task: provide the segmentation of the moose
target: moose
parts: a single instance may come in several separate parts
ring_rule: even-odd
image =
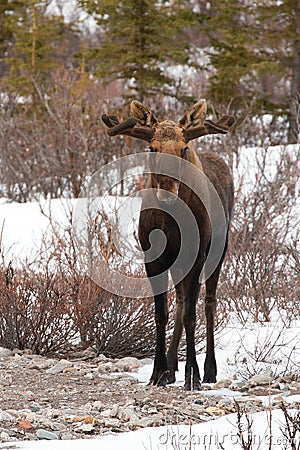
[[[143,197],[139,221],[139,241],[145,256],[145,269],[153,291],[155,304],[156,346],[153,372],[149,384],[160,386],[175,382],[175,373],[178,369],[178,348],[184,328],[186,336],[185,390],[201,390],[201,383],[199,369],[196,358],[195,341],[196,305],[202,282],[201,278],[212,243],[212,230],[211,215],[207,204],[214,210],[214,201],[205,203],[201,195],[195,192],[205,190],[208,185],[212,185],[220,201],[224,218],[218,226],[223,229],[217,231],[221,237],[218,242],[221,247],[220,256],[205,281],[206,353],[203,382],[208,383],[216,382],[217,368],[214,344],[214,321],[216,309],[216,290],[221,268],[227,249],[229,225],[231,220],[233,207],[233,180],[229,169],[223,159],[213,152],[202,151],[198,152],[187,144],[191,141],[209,134],[226,134],[235,121],[234,116],[224,115],[217,121],[206,119],[207,106],[206,101],[202,99],[189,109],[177,123],[171,120],[159,121],[146,106],[135,100],[131,103],[131,117],[121,123],[116,115],[103,115],[102,120],[107,127],[109,136],[125,135],[145,141],[149,144],[149,174],[146,193]],[[173,335],[167,352],[166,350],[166,328],[168,321],[168,275],[169,271],[175,286],[176,296],[176,312]],[[184,204],[192,213],[200,239],[195,243],[195,237],[189,235],[189,218],[183,237],[175,219],[181,215],[186,216]],[[184,261],[189,261],[189,254],[194,254],[192,263],[186,270],[176,261],[182,247],[184,247]],[[184,181],[180,175],[182,162],[188,163]],[[163,249],[161,237],[162,231],[165,237]],[[189,177],[192,178],[192,187],[189,186]],[[195,171],[188,168],[194,167]]]

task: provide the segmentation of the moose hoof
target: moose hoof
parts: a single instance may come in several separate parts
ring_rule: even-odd
[[[214,375],[205,375],[203,379],[203,383],[216,383],[217,379],[216,381],[216,376]]]
[[[197,381],[193,383],[193,390],[198,391],[202,390],[201,389],[201,383],[198,381]],[[187,383],[187,381],[184,386],[184,390],[187,391],[191,391],[192,389],[191,383]]]
[[[156,386],[161,386],[165,387],[168,383],[168,377],[169,373],[168,370],[164,371],[156,370],[154,370],[150,380],[149,385]]]
[[[172,372],[170,371],[167,378],[167,382],[168,384],[172,384],[175,383],[176,379],[175,376],[175,372]]]

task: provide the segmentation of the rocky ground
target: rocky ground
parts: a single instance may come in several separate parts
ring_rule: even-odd
[[[215,385],[203,386],[203,391],[188,393],[178,386],[171,386],[164,388],[154,388],[138,382],[132,374],[149,361],[126,358],[115,360],[109,359],[102,355],[97,356],[92,348],[74,355],[68,360],[51,359],[31,354],[31,351],[11,351],[0,347],[0,442],[45,439],[73,439],[108,433],[118,433],[149,426],[198,423],[236,411],[236,402],[251,413],[265,408],[259,395],[275,395],[274,408],[278,407],[290,395],[300,393],[300,374],[294,374],[286,378],[274,379],[271,373],[264,373],[253,377],[244,383],[230,380],[222,380]],[[299,409],[300,403],[295,402],[290,405]],[[225,393],[236,393],[234,399]]]

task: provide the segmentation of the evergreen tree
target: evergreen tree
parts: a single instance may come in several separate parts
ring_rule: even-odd
[[[158,91],[168,94],[172,93],[173,80],[172,73],[166,71],[171,64],[189,64],[189,44],[186,31],[188,27],[195,25],[200,16],[193,13],[189,5],[183,1],[169,2],[165,1],[155,2],[148,0],[103,0],[99,2],[92,0],[81,0],[80,3],[89,13],[94,15],[103,34],[103,38],[100,47],[93,51],[92,57],[97,63],[97,73],[100,77],[110,79],[122,79],[128,81],[128,85],[136,92],[140,101],[146,96],[150,96]]]
[[[300,90],[300,0],[284,0],[280,2],[273,0],[265,0],[261,2],[251,2],[247,0],[216,0],[212,3],[213,9],[206,26],[206,30],[213,48],[210,59],[216,71],[211,78],[210,93],[216,102],[223,103],[231,103],[240,112],[246,109],[251,112],[261,114],[267,112],[289,116],[290,129],[289,142],[295,141],[295,125],[299,108],[295,110],[295,99]],[[289,94],[291,100],[290,105],[286,98]],[[288,90],[289,83],[292,88]]]
[[[49,5],[49,0],[22,0],[24,1],[8,2],[4,10],[5,20],[5,35],[10,41],[9,50],[4,52],[2,56],[9,70],[6,76],[6,88],[11,90],[20,94],[31,94],[35,91],[32,80],[37,80],[42,83],[46,82],[50,70],[55,67],[58,67],[62,60],[61,45],[63,41],[72,28],[72,24],[66,24],[62,16],[50,15],[46,12]]]
[[[280,73],[282,76],[281,81],[288,80],[290,85],[289,98],[285,103],[288,111],[289,123],[288,139],[289,143],[298,143],[299,135],[300,107],[300,0],[284,0],[280,2],[274,0],[270,0],[258,6],[258,11],[260,22],[264,24],[264,29],[260,34],[260,43],[268,57],[273,57],[278,62],[280,69]]]

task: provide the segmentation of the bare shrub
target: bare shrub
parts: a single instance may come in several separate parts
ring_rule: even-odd
[[[95,283],[83,273],[78,262],[78,258],[71,231],[71,226],[62,232],[58,224],[50,217],[52,229],[51,235],[44,238],[40,249],[33,262],[21,265],[10,263],[7,267],[2,263],[0,270],[0,305],[2,313],[0,317],[0,345],[10,348],[28,348],[39,354],[68,353],[70,349],[85,348],[94,345],[99,353],[115,357],[152,355],[154,351],[155,339],[154,317],[152,299],[125,298],[109,293]]]
[[[286,443],[285,449],[296,450],[300,450],[300,411],[293,413],[287,409],[287,407],[284,403],[280,403],[280,407],[283,412],[285,420],[285,424],[281,428],[282,435],[284,436]]]
[[[76,73],[72,75],[64,68],[50,72],[47,88],[32,80],[36,94],[35,102],[29,97],[21,100],[17,95],[9,97],[9,109],[2,105],[0,109],[0,140],[1,144],[0,157],[0,194],[19,202],[29,201],[40,196],[54,198],[70,196],[77,197],[87,176],[91,175],[103,164],[107,163],[115,156],[122,156],[125,145],[123,139],[118,139],[114,152],[107,143],[107,138],[99,119],[100,115],[105,111],[105,90],[100,82],[96,83],[88,79],[83,82]]]
[[[76,331],[73,326],[71,301],[72,296],[63,279],[59,274],[53,274],[47,268],[41,273],[36,273],[24,267],[20,269],[14,268],[11,263],[7,268],[0,267],[0,303],[1,307],[0,328],[0,341],[1,345],[11,349],[16,348],[23,349],[28,348],[38,354],[46,354],[64,351],[67,343],[76,337]]]
[[[299,156],[300,149],[296,147],[282,147],[257,150],[251,149],[252,157],[248,157],[245,164],[244,174],[239,173],[239,185],[237,191],[234,219],[232,224],[230,246],[225,269],[222,276],[222,287],[219,291],[223,302],[228,303],[228,313],[233,310],[243,324],[250,317],[255,321],[270,321],[273,313],[280,311],[288,321],[298,317],[299,307],[294,306],[298,304],[299,298],[300,280],[297,262],[299,253],[299,213],[297,209],[299,186]],[[248,150],[244,148],[244,155],[239,156],[241,160]]]

